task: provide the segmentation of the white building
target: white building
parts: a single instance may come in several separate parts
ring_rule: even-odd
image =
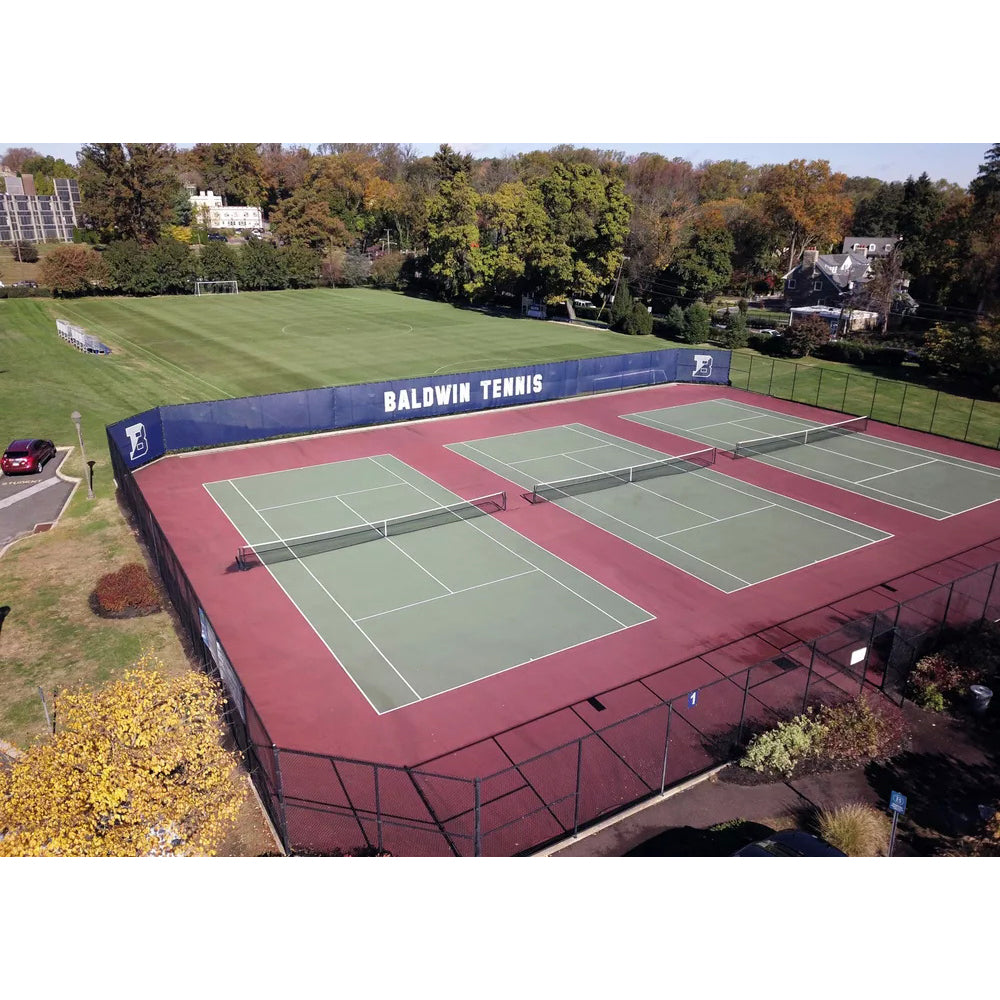
[[[263,221],[260,208],[249,206],[225,206],[221,196],[215,195],[209,190],[190,195],[190,201],[193,208],[196,222],[214,229],[227,229],[242,230],[263,228]]]

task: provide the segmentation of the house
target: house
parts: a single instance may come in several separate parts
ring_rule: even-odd
[[[865,287],[874,275],[874,263],[878,258],[887,256],[899,241],[900,237],[846,237],[843,246],[852,248],[841,253],[821,255],[815,247],[806,248],[799,263],[784,275],[784,297],[787,308],[823,306],[838,308],[865,308],[871,305]],[[907,292],[909,280],[903,276],[897,284],[890,310],[894,315],[916,311],[917,305]]]
[[[848,236],[843,239],[842,253],[865,254],[868,258],[884,257],[889,255],[897,244],[903,239],[899,236],[882,237],[868,236]]]
[[[859,309],[824,306],[813,306],[795,307],[790,310],[790,326],[796,326],[798,322],[812,316],[820,317],[829,324],[831,341],[841,336],[849,338],[851,334],[875,329],[879,326],[880,316],[877,312]]]
[[[212,190],[190,195],[190,202],[195,213],[196,220],[213,229],[260,230],[264,227],[260,208],[251,206],[224,206],[222,197],[214,194]]]

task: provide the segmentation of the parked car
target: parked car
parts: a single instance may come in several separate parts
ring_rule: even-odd
[[[7,475],[22,473],[41,473],[43,467],[56,453],[55,445],[50,441],[41,439],[20,439],[11,441],[0,460],[0,470]]]
[[[818,837],[802,830],[787,830],[774,833],[767,837],[750,844],[735,852],[733,856],[768,857],[848,857],[845,853]]]
[[[227,238],[224,234],[218,233],[209,233],[207,235],[209,240],[214,241],[218,241],[227,242]]]
[[[573,308],[582,308],[595,309],[596,307],[592,301],[588,299],[582,299],[577,298],[573,299]]]
[[[37,288],[38,284],[35,280],[22,280],[14,283],[13,287]]]

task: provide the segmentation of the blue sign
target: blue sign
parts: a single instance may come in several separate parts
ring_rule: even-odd
[[[892,790],[890,797],[889,807],[891,811],[901,814],[905,813],[907,801],[907,797],[901,793]]]
[[[688,706],[693,708],[696,705],[698,697],[698,690],[694,690],[688,694]]]
[[[108,427],[111,437],[120,453],[130,469],[135,469],[163,455],[166,449],[162,427],[160,409],[156,408],[118,422]]]

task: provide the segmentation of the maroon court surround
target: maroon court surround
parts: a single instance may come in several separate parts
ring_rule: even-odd
[[[457,749],[659,670],[657,694],[668,699],[773,655],[782,644],[783,630],[774,629],[775,639],[759,637],[778,622],[799,619],[797,638],[812,638],[834,627],[822,609],[829,604],[863,614],[881,598],[864,598],[881,585],[996,538],[999,502],[939,522],[761,463],[719,455],[716,471],[891,533],[890,539],[727,595],[553,504],[532,505],[523,499],[519,487],[444,447],[449,444],[578,422],[659,451],[681,454],[699,447],[697,442],[623,419],[623,414],[717,398],[740,400],[781,413],[829,423],[843,415],[725,387],[676,384],[541,404],[166,457],[136,472],[135,479],[175,552],[273,741],[280,747],[409,766],[445,757]],[[242,539],[203,487],[206,482],[390,453],[460,496],[470,498],[507,489],[509,509],[497,516],[506,524],[653,614],[653,621],[499,674],[379,717],[268,573],[233,571],[234,554]],[[992,450],[871,422],[868,434],[1000,468],[1000,454]],[[550,733],[522,752],[549,750]],[[910,595],[885,593],[884,605]]]

